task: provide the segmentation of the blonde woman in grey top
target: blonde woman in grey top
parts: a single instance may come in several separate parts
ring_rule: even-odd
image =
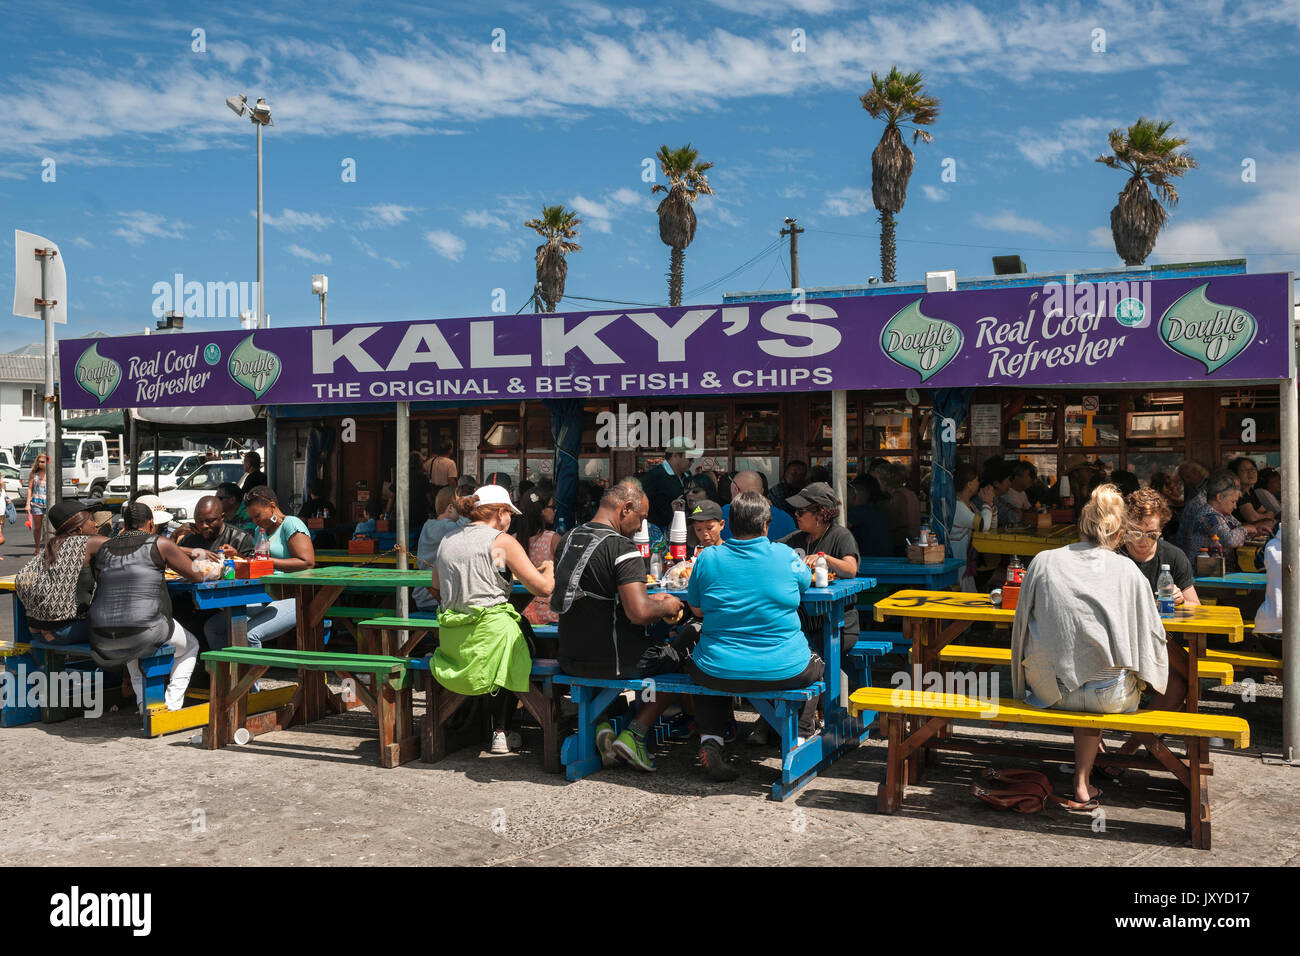
[[[554,584],[552,562],[535,567],[524,548],[508,531],[512,516],[519,513],[503,487],[486,484],[470,496],[456,499],[456,507],[471,523],[441,542],[431,577],[430,593],[439,600],[439,644],[430,666],[435,679],[448,690],[466,696],[497,694],[496,706],[490,708],[492,720],[491,753],[504,754],[511,749],[507,723],[514,708],[514,696],[498,691],[526,692],[532,660],[520,627],[520,616],[509,601],[513,585],[505,572],[511,570],[532,594],[549,598]]]
[[[1166,637],[1148,582],[1132,561],[1114,550],[1127,538],[1128,522],[1126,504],[1116,485],[1099,485],[1082,511],[1079,523],[1080,543],[1039,553],[1030,564],[1022,586],[1012,629],[1012,675],[1014,696],[1035,706],[1099,713],[1128,713],[1137,710],[1140,699],[1138,678],[1159,693],[1164,693],[1168,676]],[[1100,730],[1075,729],[1074,809],[1091,809],[1101,792],[1087,783],[1101,743]]]

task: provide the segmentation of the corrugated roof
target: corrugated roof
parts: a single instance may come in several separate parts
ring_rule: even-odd
[[[0,381],[26,384],[43,383],[45,374],[43,354],[32,355],[22,354],[0,354]]]

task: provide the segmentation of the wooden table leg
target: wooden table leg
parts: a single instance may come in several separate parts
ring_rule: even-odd
[[[295,596],[297,621],[295,631],[297,650],[324,651],[324,620],[328,609],[345,589],[339,586],[305,586],[298,589]],[[325,674],[320,671],[299,670],[298,675],[302,693],[302,706],[295,711],[293,719],[295,723],[309,723],[327,715],[330,709],[327,701],[329,693]]]
[[[1198,712],[1200,691],[1199,680],[1199,661],[1203,659],[1205,654],[1206,640],[1206,634],[1187,634],[1188,671],[1188,685],[1186,709],[1190,714]]]

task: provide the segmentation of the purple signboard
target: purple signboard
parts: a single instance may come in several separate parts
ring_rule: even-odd
[[[1094,385],[1114,383],[1278,380],[1292,375],[1290,274],[1045,285],[1032,287],[655,309],[474,318],[69,340],[60,343],[62,406],[68,408],[350,403],[384,401],[489,401],[581,396],[611,397],[727,394],[843,389],[1015,385]]]

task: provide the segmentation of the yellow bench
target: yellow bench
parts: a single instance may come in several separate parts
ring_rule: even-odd
[[[1011,648],[973,646],[967,645],[947,645],[939,651],[939,660],[950,663],[961,662],[997,666],[1011,666]],[[1232,684],[1235,680],[1232,660],[1220,658],[1210,659],[1208,651],[1206,657],[1198,663],[1198,673],[1201,678],[1212,679],[1223,685]],[[1253,655],[1231,655],[1235,657]]]
[[[888,749],[886,778],[877,791],[877,812],[894,813],[902,803],[906,782],[917,782],[933,750],[956,750],[975,753],[1014,754],[1052,760],[1073,761],[1073,749],[1025,744],[1012,745],[995,741],[948,736],[952,721],[1013,723],[1131,733],[1141,742],[1148,755],[1099,754],[1097,763],[1102,766],[1139,767],[1172,773],[1185,790],[1185,828],[1195,849],[1211,848],[1208,787],[1205,778],[1212,773],[1209,757],[1209,740],[1215,737],[1240,748],[1249,747],[1249,724],[1239,717],[1176,711],[1141,711],[1129,714],[1098,714],[1036,708],[1012,699],[986,701],[962,695],[887,688],[859,688],[849,696],[852,715],[876,711],[887,728]],[[1184,737],[1186,754],[1178,757],[1160,739],[1160,734]]]
[[[1220,663],[1239,668],[1255,668],[1268,670],[1281,674],[1282,659],[1266,654],[1207,648],[1205,652],[1205,659],[1200,666],[1203,672],[1209,663]]]

